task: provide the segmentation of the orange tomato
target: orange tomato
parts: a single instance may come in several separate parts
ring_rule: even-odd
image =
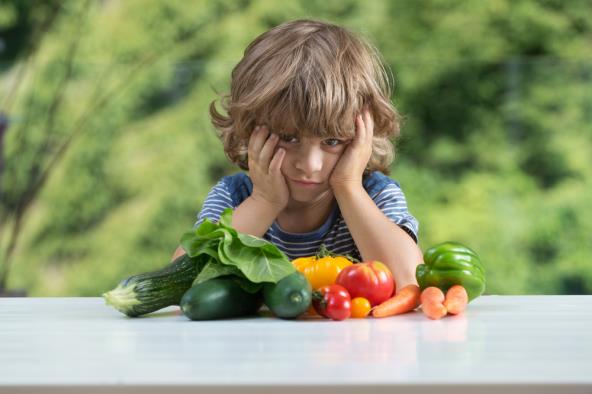
[[[295,268],[299,271],[303,273],[310,283],[313,290],[319,289],[324,286],[335,284],[336,279],[342,269],[353,264],[353,262],[342,256],[328,256],[317,258],[315,255],[310,257],[306,257],[298,258],[292,261]]]
[[[365,298],[361,297],[357,297],[351,300],[351,306],[351,318],[363,318],[367,317],[370,312],[371,308],[371,303]]]

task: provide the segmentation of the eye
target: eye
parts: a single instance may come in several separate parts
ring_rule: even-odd
[[[298,142],[298,138],[296,136],[287,134],[280,134],[282,133],[278,134],[278,135],[281,141],[289,143],[294,143]]]
[[[323,143],[328,146],[333,147],[337,146],[344,143],[344,141],[339,139],[334,138],[331,138],[324,140]]]

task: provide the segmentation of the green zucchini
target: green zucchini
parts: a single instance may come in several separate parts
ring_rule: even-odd
[[[263,289],[264,302],[275,315],[281,318],[288,319],[295,318],[307,311],[311,305],[312,293],[311,285],[305,276],[300,271],[296,271],[282,279],[277,283],[266,283]]]
[[[260,292],[254,293],[250,293],[246,291],[237,283],[236,279],[228,276],[224,276],[211,279],[201,283],[193,285],[182,297],[180,304],[183,314],[191,320],[208,320],[240,317],[255,314],[262,305],[262,301]]]
[[[207,261],[207,255],[202,255],[193,258],[185,254],[176,259],[161,270],[134,275],[121,281],[115,289],[103,294],[106,303],[112,306],[129,317],[134,317],[153,312],[168,306],[180,304],[181,297],[191,286],[194,280]]]

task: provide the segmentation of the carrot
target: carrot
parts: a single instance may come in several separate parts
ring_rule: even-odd
[[[439,319],[443,317],[447,314],[447,310],[443,303],[445,299],[444,293],[437,287],[428,287],[422,291],[420,299],[422,306],[422,310],[429,318],[434,320]]]
[[[309,308],[306,313],[311,316],[318,316],[318,315],[312,304],[311,304]]]
[[[428,287],[421,292],[420,301],[422,304],[431,303],[438,303],[442,304],[445,300],[445,296],[443,292],[437,287],[432,286]]]
[[[449,313],[454,314],[458,314],[462,312],[466,309],[468,302],[468,295],[464,287],[458,285],[454,285],[447,291],[446,296],[444,303],[443,303]]]
[[[418,286],[413,283],[402,288],[399,293],[372,309],[372,316],[378,318],[391,316],[408,312],[413,310],[419,306],[420,290]]]

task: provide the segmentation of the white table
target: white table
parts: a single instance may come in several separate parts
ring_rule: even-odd
[[[420,311],[384,319],[351,319],[339,322],[316,318],[287,321],[267,316],[256,318],[215,321],[193,322],[180,315],[177,307],[171,307],[143,318],[128,318],[104,304],[102,298],[0,298],[0,393],[118,393],[286,393],[460,393],[592,393],[592,296],[483,296],[471,303],[465,314],[432,322]]]

